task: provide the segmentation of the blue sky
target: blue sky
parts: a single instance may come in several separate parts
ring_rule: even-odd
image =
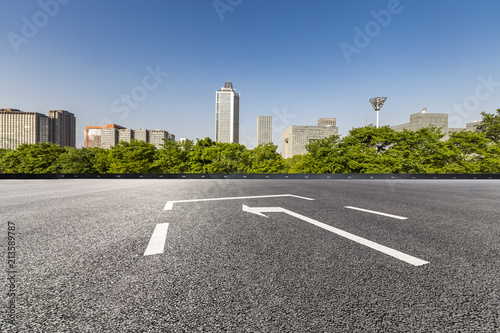
[[[378,95],[389,97],[380,114],[380,125],[395,125],[408,122],[410,114],[418,112],[423,104],[430,112],[449,112],[451,127],[465,127],[466,123],[480,118],[480,111],[492,113],[500,106],[500,22],[498,18],[500,4],[498,0],[467,1],[459,0],[428,1],[424,0],[379,1],[295,0],[150,0],[146,1],[130,0],[44,0],[36,1],[0,0],[0,108],[15,108],[47,114],[49,109],[65,109],[77,115],[77,146],[82,146],[84,126],[114,123],[131,128],[165,129],[180,138],[214,138],[215,93],[229,77],[241,98],[240,142],[252,149],[256,143],[256,120],[258,115],[272,115],[274,124],[274,143],[281,145],[281,131],[292,125],[315,125],[321,117],[335,117],[341,134],[346,136],[351,128],[375,122],[376,116],[368,100]]]

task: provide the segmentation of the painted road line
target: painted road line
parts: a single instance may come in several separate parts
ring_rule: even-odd
[[[243,205],[243,211],[244,211],[267,217],[262,212],[283,212],[331,232],[355,242],[393,257],[415,266],[420,266],[430,263],[423,260],[385,246],[374,242],[339,229],[297,213],[291,211],[280,207],[254,207],[254,208]]]
[[[184,200],[168,201],[165,206],[163,210],[172,210],[173,208],[173,204],[176,203],[196,202],[211,201],[227,200],[248,199],[264,198],[281,197],[293,197],[306,200],[314,200],[314,199],[288,194],[284,194],[280,195],[273,195],[251,196],[234,197],[218,198],[214,198],[198,199]]]
[[[350,206],[345,206],[345,208],[356,210],[369,213],[385,216],[397,219],[404,220],[408,219],[409,218],[405,217],[394,215],[376,211],[359,208]]]
[[[168,227],[168,223],[164,223],[160,224],[157,224],[154,230],[148,245],[144,253],[144,256],[150,255],[159,254],[163,253],[167,234]]]

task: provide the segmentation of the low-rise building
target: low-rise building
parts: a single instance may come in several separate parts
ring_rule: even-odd
[[[338,135],[338,129],[335,118],[323,118],[318,121],[318,126],[299,126],[293,125],[286,129],[282,134],[282,154],[283,158],[289,158],[298,154],[306,154],[307,151],[305,146],[314,140],[321,139],[334,135]]]

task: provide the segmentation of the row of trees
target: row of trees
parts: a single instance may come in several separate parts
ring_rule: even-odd
[[[308,153],[284,160],[276,151],[277,146],[270,144],[262,145],[250,150],[240,144],[217,143],[208,138],[194,142],[189,140],[181,143],[166,140],[162,149],[157,149],[154,145],[141,141],[121,142],[110,150],[95,148],[62,148],[52,143],[24,144],[13,150],[0,150],[0,173],[20,173],[31,174],[54,173],[315,173],[500,173],[500,108],[495,115],[483,113],[483,119],[477,131],[463,131],[451,133],[448,140],[442,141],[444,135],[438,128],[430,127],[414,131],[397,132],[388,127],[365,127],[352,129],[346,137],[333,136],[312,142],[306,146]]]

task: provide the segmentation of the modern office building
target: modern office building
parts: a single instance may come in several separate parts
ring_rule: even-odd
[[[108,149],[114,147],[118,144],[119,140],[119,129],[117,128],[104,128],[102,129],[101,130],[101,148]]]
[[[130,142],[133,138],[134,140],[134,131],[131,129],[119,129],[118,132],[118,140],[119,142],[123,141],[126,142]]]
[[[50,110],[48,116],[50,120],[50,141],[62,147],[76,147],[76,118],[73,113],[71,113],[65,110]]]
[[[15,149],[22,144],[35,144],[39,142],[50,142],[50,119],[45,115],[35,112],[24,112],[17,109],[8,108],[6,109],[0,109],[0,149]]]
[[[318,121],[318,126],[291,126],[282,132],[282,158],[289,158],[298,154],[306,154],[307,152],[305,146],[314,140],[321,139],[334,135],[338,135],[338,129],[335,118],[323,118]]]
[[[163,144],[164,144],[164,139],[168,139],[168,132],[164,130],[156,129],[154,130],[150,130],[149,133],[149,143],[155,145],[157,149],[161,149]]]
[[[240,103],[240,94],[236,93],[231,82],[228,80],[220,90],[216,92],[215,142],[232,143],[239,143],[239,125]]]
[[[149,130],[145,129],[137,129],[139,130],[134,130],[134,138],[139,141],[149,142]]]
[[[107,126],[85,126],[85,147],[89,148],[93,147],[100,148],[109,148],[117,144],[118,136],[118,130],[126,128],[115,124],[107,124]]]
[[[428,113],[427,108],[423,108],[420,113],[410,114],[410,123],[408,123],[390,127],[397,131],[402,131],[405,129],[415,131],[428,126],[433,125],[438,128],[441,128],[441,132],[445,134],[445,137],[442,138],[442,140],[447,140],[449,131],[448,124],[448,113]]]
[[[258,116],[257,121],[257,145],[271,143],[273,143],[272,136],[272,116]]]

